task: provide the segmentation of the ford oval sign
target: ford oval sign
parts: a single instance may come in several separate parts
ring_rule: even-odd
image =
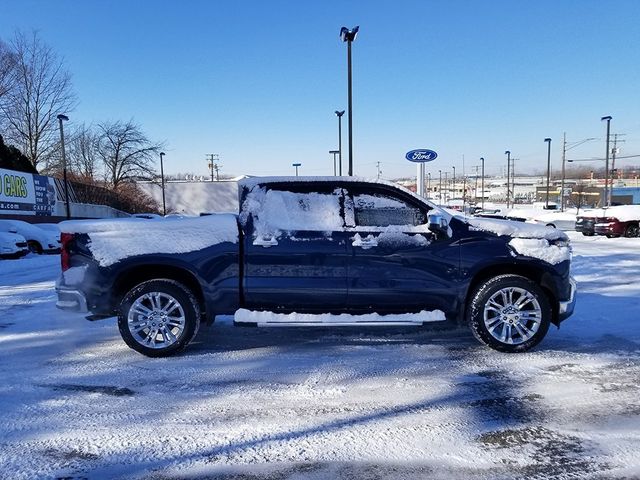
[[[418,150],[413,150],[406,153],[405,158],[410,161],[415,162],[429,162],[434,160],[437,158],[437,154],[435,151],[427,149],[416,149]]]

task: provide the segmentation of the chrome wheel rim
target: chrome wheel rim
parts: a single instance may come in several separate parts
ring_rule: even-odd
[[[542,310],[540,304],[534,295],[526,289],[514,287],[506,287],[493,294],[486,303],[484,309],[484,325],[491,336],[502,343],[514,345],[524,343],[533,337],[540,327],[542,319]]]
[[[177,342],[184,330],[186,321],[184,310],[178,301],[170,295],[162,292],[149,292],[136,299],[130,307],[128,315],[128,329],[135,340],[141,345],[155,349],[165,348]]]

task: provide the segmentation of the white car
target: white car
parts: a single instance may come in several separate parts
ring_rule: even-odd
[[[26,255],[29,251],[26,239],[20,235],[16,234],[16,233],[0,232],[0,258],[17,258]]]
[[[18,220],[3,220],[0,220],[0,232],[13,233],[17,233],[26,239],[29,250],[35,253],[59,253],[60,249],[60,245],[59,234],[39,228],[36,226],[26,222]]]

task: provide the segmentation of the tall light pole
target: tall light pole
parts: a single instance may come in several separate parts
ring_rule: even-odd
[[[606,145],[605,168],[605,184],[604,197],[603,208],[610,206],[610,197],[608,185],[609,181],[609,152],[610,130],[610,124],[612,117],[610,116],[601,117],[601,121],[607,121],[606,138]]]
[[[511,152],[508,150],[504,152],[507,156],[507,182],[506,201],[506,205],[508,209],[509,207],[510,193],[510,178]]]
[[[444,186],[445,191],[444,196],[444,203],[447,204],[447,194],[449,194],[448,179],[448,172],[445,171],[444,174],[445,175]]]
[[[426,198],[430,198],[431,180],[431,174],[432,173],[428,172],[427,177],[427,193]]]
[[[549,201],[550,179],[550,159],[551,143],[552,139],[550,138],[545,138],[544,140],[548,145],[547,171],[546,194],[546,203],[545,201],[546,207],[544,208],[548,209],[549,207]]]
[[[483,211],[484,209],[484,193],[485,187],[484,189],[485,177],[485,159],[482,157],[480,158],[481,162],[482,175],[481,188],[482,189],[481,196],[482,194],[481,201],[481,207]]]
[[[59,125],[61,141],[61,146],[63,166],[63,177],[65,192],[66,219],[69,220],[70,218],[69,190],[67,176],[67,167],[65,147],[63,127],[63,121],[68,121],[69,119],[66,115],[60,114],[56,116],[59,121]]]
[[[591,137],[577,142],[573,142],[569,147],[566,138],[566,132],[564,132],[563,137],[562,167],[561,192],[561,211],[564,211],[565,204],[565,200],[564,188],[566,176],[565,162],[572,162],[572,160],[566,160],[566,152],[582,144],[595,139],[596,138]]]
[[[298,167],[299,167],[303,164],[299,163],[294,163],[291,165],[295,167],[295,175],[297,178],[298,174]]]
[[[166,210],[165,191],[165,185],[163,169],[163,158],[166,154],[164,152],[160,152],[160,156],[161,176],[162,197],[163,207],[163,215],[166,216]]]
[[[443,171],[439,170],[439,205],[442,205],[442,172]]]
[[[333,158],[334,176],[338,175],[337,174],[336,165],[336,155],[340,153],[339,152],[338,150],[332,150],[328,152],[330,153],[328,154],[333,154]]]
[[[452,166],[453,172],[452,183],[452,187],[454,198],[455,198],[456,193],[455,186],[456,174],[456,170],[455,166]]]
[[[359,25],[350,30],[345,27],[341,27],[340,34],[342,41],[347,43],[348,83],[348,134],[349,166],[348,175],[353,176],[353,155],[352,132],[352,70],[351,47],[352,43],[355,39],[359,30]]]
[[[338,118],[338,140],[339,162],[339,176],[342,176],[342,153],[341,130],[341,119],[345,112],[344,110],[340,111],[336,110],[335,113]]]

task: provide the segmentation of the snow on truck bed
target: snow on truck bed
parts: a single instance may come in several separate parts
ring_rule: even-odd
[[[59,227],[63,233],[80,233],[87,234],[90,240],[88,247],[94,257],[101,266],[109,266],[127,257],[146,254],[161,253],[185,253],[200,250],[224,242],[238,243],[237,217],[232,214],[217,214],[203,217],[170,219],[164,218],[154,220],[133,218],[113,220],[79,220],[62,222]]]

